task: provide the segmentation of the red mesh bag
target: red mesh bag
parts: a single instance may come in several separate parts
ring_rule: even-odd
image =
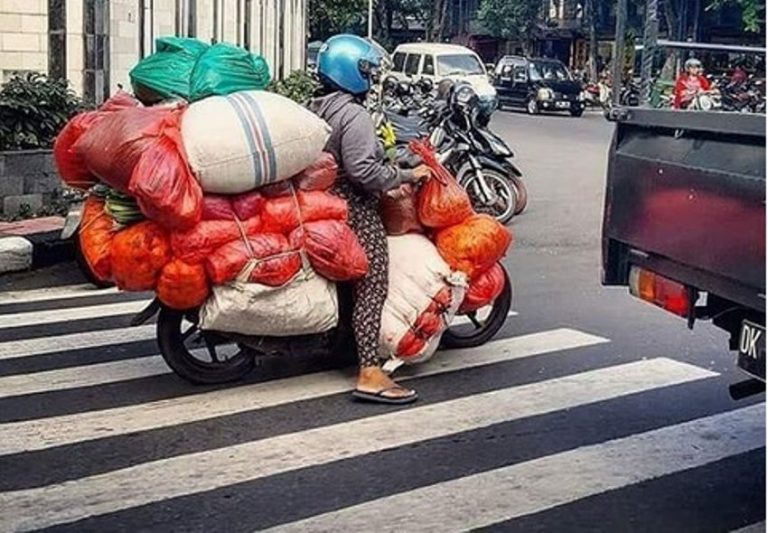
[[[248,236],[253,235],[260,231],[261,225],[259,216],[240,222],[239,227],[237,221],[219,220],[202,220],[190,230],[181,232],[172,232],[170,240],[174,256],[190,264],[202,263],[206,257],[225,244],[241,238],[241,229]]]
[[[172,309],[181,310],[193,309],[203,304],[210,293],[210,289],[204,267],[200,265],[190,265],[178,259],[174,259],[163,267],[158,280],[156,290],[157,295],[161,302]]]
[[[386,192],[382,196],[380,204],[380,209],[383,222],[388,235],[402,235],[408,233],[425,233],[425,228],[419,221],[417,206],[417,198],[414,187],[410,184],[404,184],[397,188]]]
[[[241,240],[233,241],[221,247],[208,257],[205,264],[208,273],[213,283],[218,285],[235,280],[248,266],[250,259],[256,259],[248,277],[248,281],[259,283],[270,286],[282,286],[291,280],[298,272],[302,265],[301,258],[298,251],[292,251],[286,237],[280,234],[264,233],[248,238],[247,242]]]
[[[464,313],[471,312],[491,304],[501,293],[505,285],[505,274],[502,266],[497,263],[487,270],[478,275],[471,281],[467,290],[463,301],[459,309],[459,313]]]
[[[84,202],[81,224],[79,230],[79,243],[82,254],[95,277],[101,281],[109,281],[112,277],[111,254],[112,243],[115,235],[113,220],[104,211],[104,201],[90,195]]]
[[[347,220],[348,210],[345,200],[334,195],[320,191],[305,192],[300,191],[294,194],[267,199],[264,205],[262,219],[264,232],[288,234],[299,226],[299,209],[301,214],[301,219],[304,223],[328,219]]]
[[[202,220],[235,220],[235,214],[230,197],[219,195],[206,194],[203,196],[202,207]]]
[[[297,188],[304,191],[325,191],[331,188],[334,184],[337,178],[338,172],[338,165],[333,155],[327,152],[323,152],[315,162],[293,178],[294,183]]]
[[[264,207],[265,199],[258,191],[252,191],[250,192],[235,196],[232,199],[232,206],[237,217],[242,220],[248,219],[261,213]]]
[[[179,109],[154,107],[150,108],[136,107],[107,113],[87,130],[75,144],[74,149],[77,154],[82,157],[91,173],[122,192],[129,193],[128,188],[134,168],[142,155],[166,127],[177,127]]]
[[[452,269],[464,272],[472,279],[478,274],[489,269],[504,256],[512,241],[512,235],[510,231],[491,216],[483,214],[478,214],[471,217],[462,223],[439,231],[436,235],[435,242],[439,252]]]
[[[192,173],[182,153],[178,130],[174,128],[153,140],[135,165],[129,188],[131,194],[135,196],[140,209],[149,218],[170,229],[189,229],[201,220],[202,213],[203,191],[197,180]]]
[[[171,259],[170,248],[166,232],[156,223],[150,221],[146,221],[131,226],[117,233],[113,241],[111,252],[113,279],[120,289],[131,291],[146,291],[154,289],[162,269]]]
[[[301,247],[305,249],[312,267],[322,276],[332,281],[345,281],[362,278],[367,273],[369,265],[366,253],[353,231],[345,222],[337,220],[325,220],[303,224],[304,231],[300,228],[291,233],[291,244],[297,248]]]
[[[468,194],[458,183],[446,168],[437,160],[434,150],[428,142],[411,141],[410,146],[411,150],[422,158],[423,162],[432,170],[433,177],[421,187],[418,197],[418,212],[420,221],[423,225],[433,228],[441,228],[458,224],[474,213]]]

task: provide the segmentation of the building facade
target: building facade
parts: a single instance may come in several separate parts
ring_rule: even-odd
[[[273,77],[281,78],[305,66],[307,31],[307,0],[0,0],[0,75],[5,79],[17,72],[37,71],[68,79],[76,91],[94,102],[100,102],[119,87],[130,87],[128,73],[138,60],[153,52],[156,37],[171,35],[195,37],[207,42],[231,42],[263,55],[269,64]]]

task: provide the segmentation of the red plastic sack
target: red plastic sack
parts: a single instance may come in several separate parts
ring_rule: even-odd
[[[502,266],[497,263],[488,270],[479,274],[471,281],[467,290],[463,301],[459,309],[459,313],[465,313],[477,310],[481,308],[489,305],[496,300],[504,288],[505,284],[505,274]]]
[[[472,280],[478,274],[489,269],[503,257],[512,242],[512,235],[510,231],[491,216],[483,214],[478,214],[471,217],[460,224],[443,229],[436,234],[435,243],[443,259],[454,269],[466,273]]]
[[[120,289],[131,291],[146,291],[154,289],[161,271],[166,264],[171,260],[170,248],[166,232],[158,225],[151,221],[146,221],[131,226],[117,233],[113,241],[111,253],[112,263],[112,273],[115,282]]]
[[[191,228],[201,220],[202,212],[203,191],[187,164],[182,153],[178,132],[173,135],[164,134],[154,139],[140,158],[135,166],[129,187],[130,193],[136,197],[138,205],[144,215],[169,229],[183,230]]]
[[[122,192],[128,193],[133,170],[143,153],[151,146],[165,128],[178,128],[180,113],[178,109],[154,107],[150,108],[138,107],[107,113],[87,130],[77,142],[74,147],[75,152],[82,157],[91,173]]]
[[[414,332],[409,330],[400,340],[397,347],[397,356],[406,359],[420,354],[425,347],[426,347],[427,341]]]
[[[346,220],[348,215],[348,208],[345,200],[332,194],[320,191],[313,191],[309,192],[299,191],[295,195],[282,196],[274,198],[268,198],[264,204],[262,219],[264,232],[277,233],[288,235],[299,226],[299,212],[303,223],[315,221],[332,219],[337,220]]]
[[[331,188],[334,184],[338,175],[338,165],[333,155],[327,152],[323,152],[319,158],[311,165],[293,178],[294,183],[297,188],[304,191],[325,191]]]
[[[217,250],[207,258],[205,265],[210,278],[215,285],[219,285],[235,280],[248,266],[249,261],[255,259],[253,268],[248,277],[248,281],[270,286],[282,286],[291,280],[299,271],[302,265],[301,258],[298,251],[292,251],[286,237],[282,235],[269,233],[264,233],[248,238],[247,242],[239,240],[228,243]]]
[[[444,321],[440,313],[429,311],[424,311],[417,319],[412,328],[422,337],[426,339],[429,339],[441,331],[442,331],[445,325]]]
[[[201,263],[212,253],[222,246],[230,242],[241,238],[241,227],[247,236],[254,235],[262,229],[259,216],[240,222],[240,227],[236,221],[220,220],[204,220],[200,222],[190,230],[181,232],[172,232],[170,240],[174,256],[188,263],[193,264]]]
[[[425,233],[425,228],[419,221],[417,206],[417,197],[413,185],[409,184],[404,184],[397,188],[386,192],[382,196],[380,204],[380,209],[383,222],[388,235],[402,235],[408,233]]]
[[[115,233],[113,220],[104,211],[104,201],[90,195],[84,202],[81,224],[79,230],[79,243],[82,254],[95,277],[101,281],[109,281],[112,277],[111,254],[112,243]]]
[[[118,111],[129,108],[141,107],[141,102],[128,92],[120,90],[101,104],[98,110],[100,112],[111,112]]]
[[[210,293],[210,289],[204,267],[200,265],[190,265],[178,259],[174,259],[164,266],[157,283],[156,292],[161,302],[172,309],[181,310],[186,310],[198,307],[204,303]]]
[[[235,214],[230,197],[221,195],[204,194],[202,204],[202,220],[235,220]]]
[[[304,224],[304,233],[300,228],[291,233],[291,244],[297,248],[301,247],[305,249],[312,267],[322,276],[331,281],[347,281],[361,278],[367,273],[369,265],[366,253],[353,231],[345,222],[337,220],[325,220]]]
[[[261,213],[264,207],[265,199],[258,191],[252,191],[250,192],[241,194],[233,197],[232,202],[233,209],[235,214],[239,219],[244,220],[251,218]]]

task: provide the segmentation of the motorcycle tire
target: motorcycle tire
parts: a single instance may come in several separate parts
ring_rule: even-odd
[[[483,345],[492,339],[504,325],[508,316],[511,307],[513,295],[512,286],[508,273],[504,267],[505,282],[505,286],[498,298],[494,301],[492,309],[488,317],[481,327],[468,334],[463,334],[455,327],[449,327],[443,334],[440,345],[441,349],[473,348]]]
[[[516,200],[514,212],[514,215],[519,215],[526,209],[528,201],[528,195],[526,187],[520,176],[514,175],[510,175],[508,178],[515,190],[516,194]]]
[[[509,175],[503,174],[492,168],[484,167],[482,169],[483,174],[487,182],[494,182],[490,185],[493,186],[497,193],[506,193],[507,198],[504,199],[504,205],[503,209],[491,208],[481,204],[481,199],[477,198],[474,194],[471,187],[472,183],[475,179],[472,168],[467,164],[460,169],[456,174],[459,178],[459,181],[468,193],[474,210],[479,213],[483,213],[491,215],[503,224],[509,223],[515,215],[517,203],[517,191],[514,185],[509,181]],[[463,178],[468,173],[469,177]]]
[[[248,349],[242,349],[233,357],[221,362],[209,362],[198,359],[185,347],[182,328],[185,313],[163,307],[160,311],[157,322],[157,339],[162,357],[171,369],[182,378],[194,384],[207,385],[225,383],[240,380],[253,370],[255,366],[255,357]]]
[[[72,236],[74,247],[75,261],[80,271],[88,282],[100,289],[109,288],[113,287],[115,283],[108,281],[103,281],[96,276],[91,269],[82,251],[80,243],[79,230]]]

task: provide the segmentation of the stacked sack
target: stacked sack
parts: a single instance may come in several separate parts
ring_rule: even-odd
[[[259,61],[245,51],[229,45],[209,46],[193,40],[171,38],[158,41],[158,53],[143,60],[130,74],[140,100],[120,92],[98,109],[74,117],[58,136],[53,152],[64,183],[90,192],[84,204],[79,246],[94,275],[127,291],[154,291],[166,306],[180,310],[200,308],[201,328],[255,335],[290,335],[325,331],[337,325],[338,306],[334,282],[362,278],[369,268],[365,252],[347,223],[347,202],[328,192],[337,178],[337,166],[332,156],[322,152],[330,129],[321,119],[289,99],[259,90],[264,84]],[[148,107],[141,102],[160,102]]]
[[[492,217],[474,212],[466,192],[437,160],[433,149],[427,142],[413,142],[410,148],[433,170],[433,178],[417,189],[409,184],[384,194],[381,203],[381,213],[387,231],[390,254],[389,289],[382,322],[381,341],[381,355],[408,363],[424,361],[434,354],[441,336],[457,313],[468,313],[490,304],[499,296],[506,283],[505,273],[499,262],[513,242],[511,232]]]

